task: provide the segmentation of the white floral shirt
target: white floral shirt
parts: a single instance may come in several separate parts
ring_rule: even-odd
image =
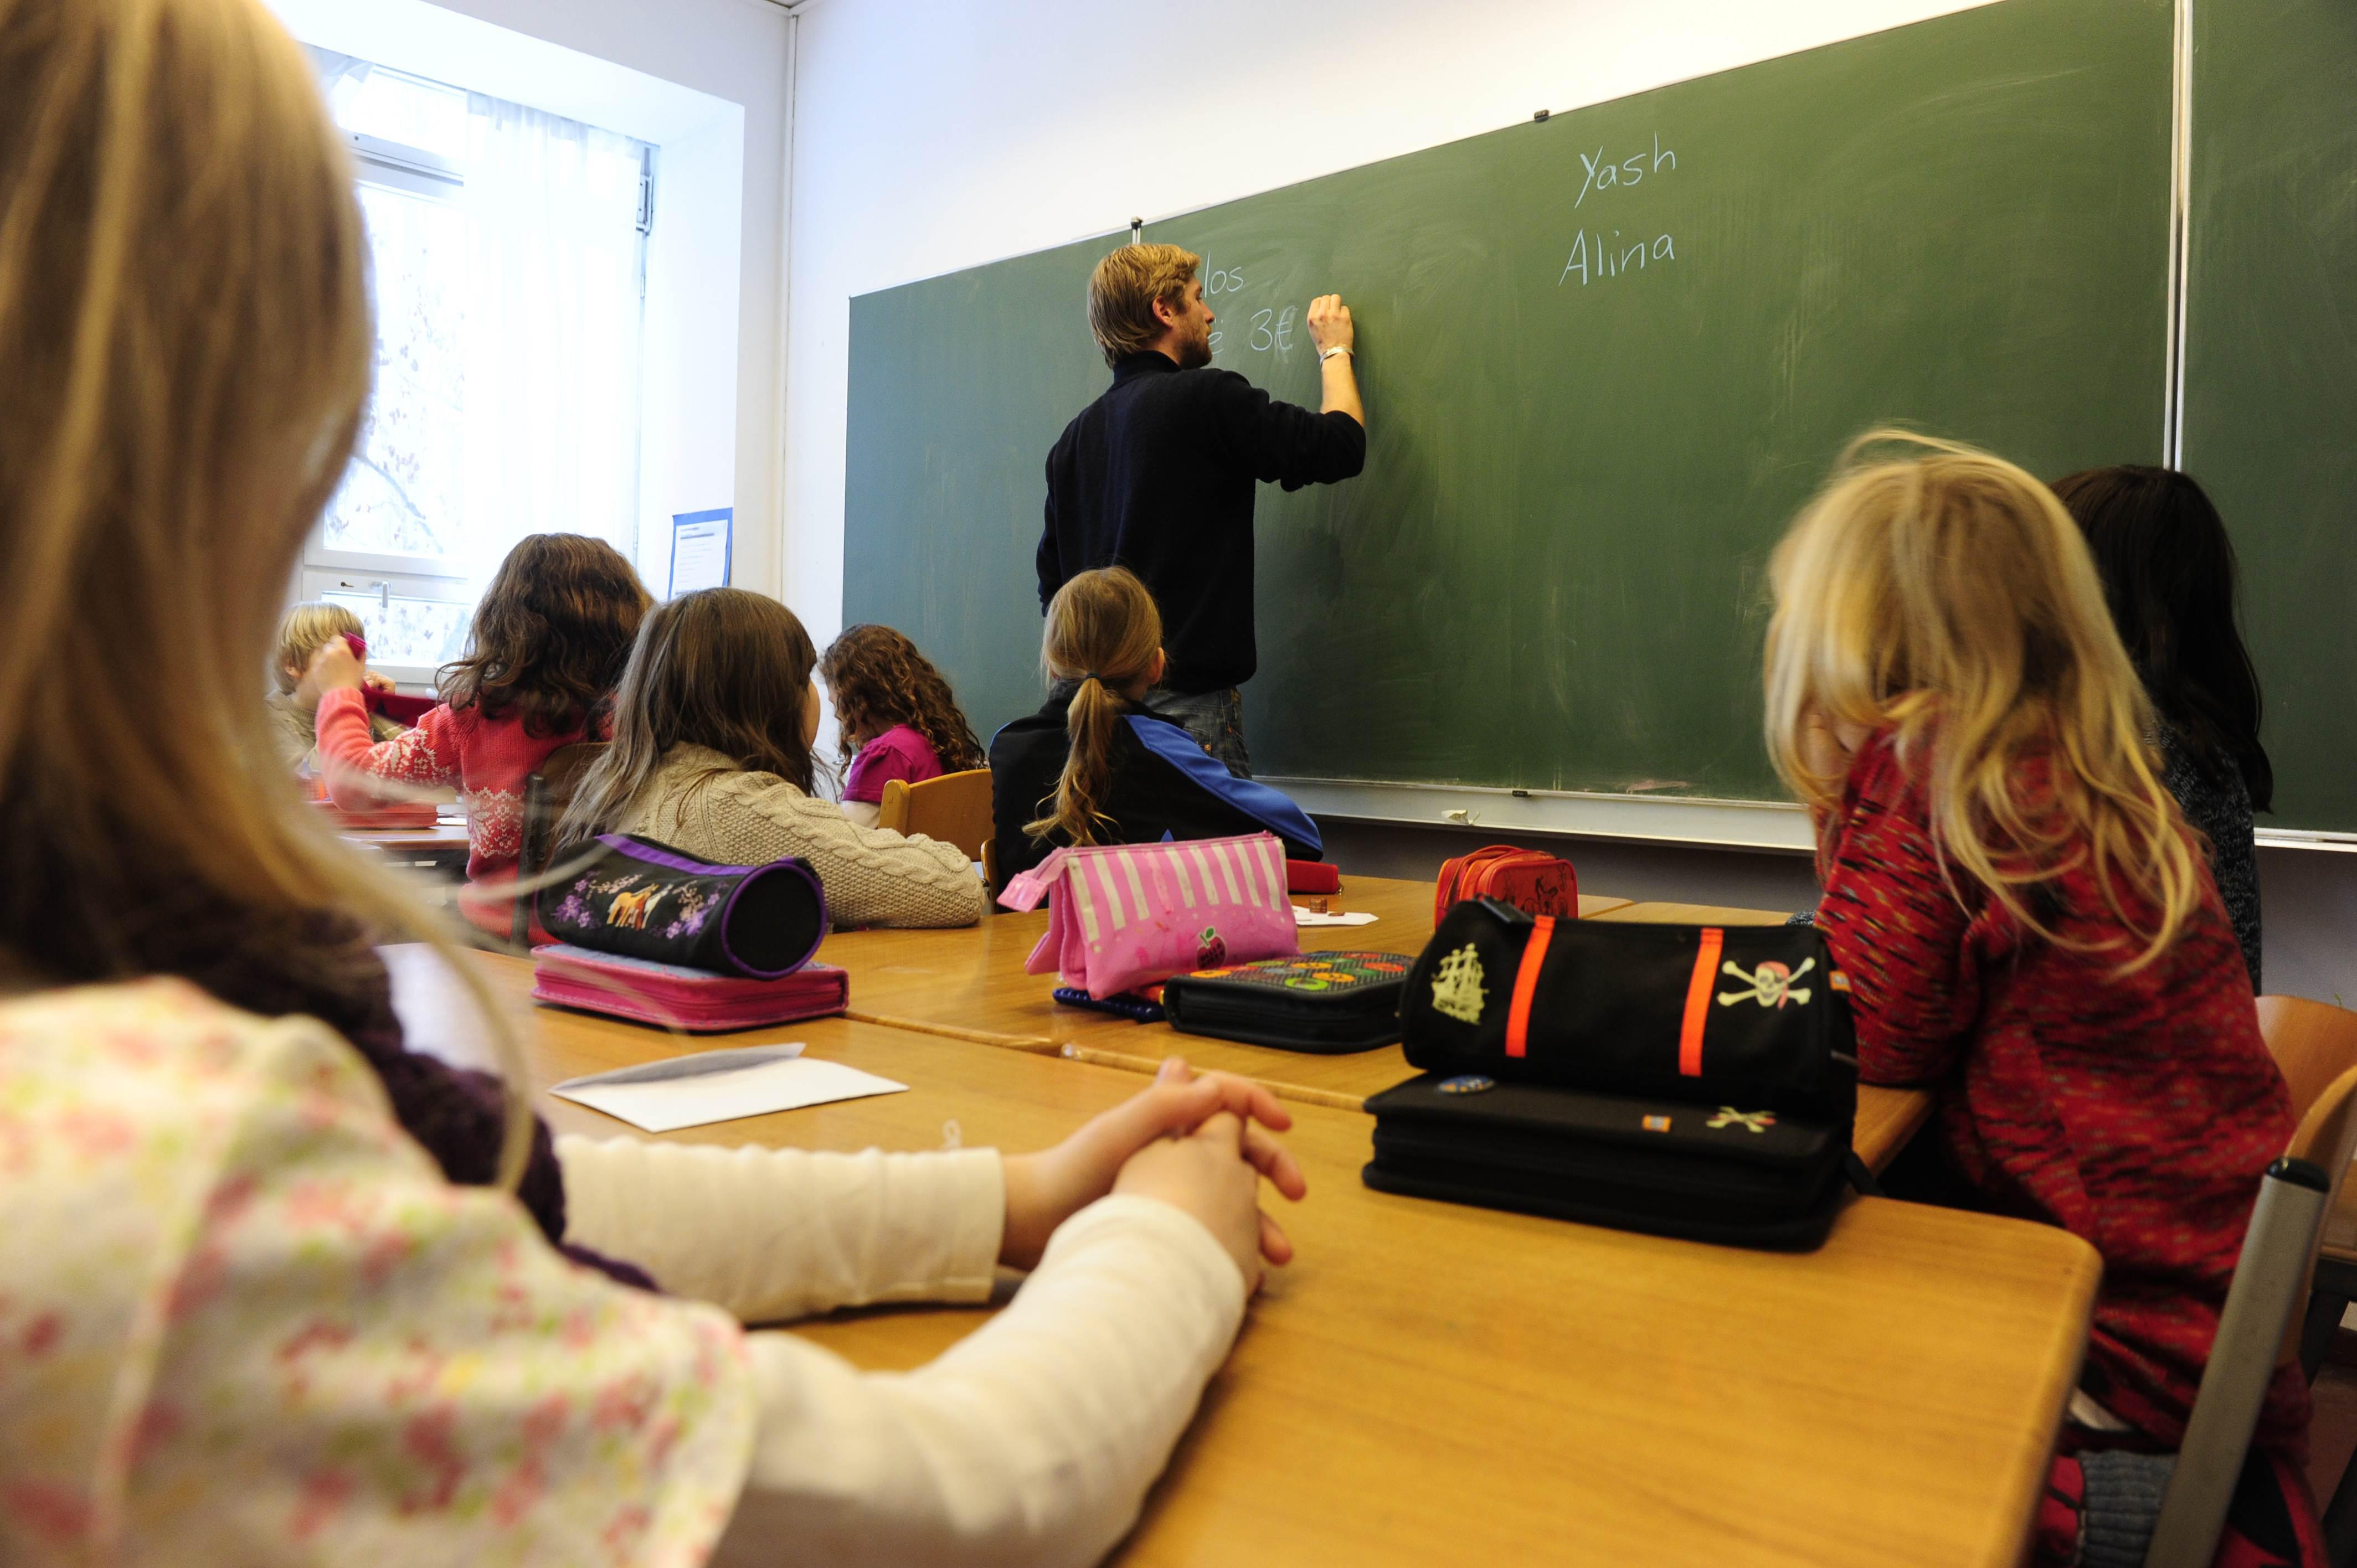
[[[0,1004],[0,1562],[696,1564],[726,1525],[747,1471],[756,1417],[741,1328],[721,1309],[638,1293],[570,1263],[548,1247],[514,1200],[488,1189],[453,1187],[392,1119],[376,1079],[350,1047],[310,1020],[264,1021],[230,1009],[177,981],[36,993]]]

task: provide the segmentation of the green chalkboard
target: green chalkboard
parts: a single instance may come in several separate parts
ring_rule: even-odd
[[[2357,10],[2341,0],[2233,0],[2197,6],[2191,102],[2193,192],[2182,463],[2211,489],[2234,535],[2242,565],[2245,628],[2267,703],[2263,736],[2277,777],[2273,826],[2352,831],[2357,824]]]
[[[2159,456],[2165,413],[2171,19],[2168,0],[2008,1],[1508,128],[1146,226],[1203,255],[1221,363],[1283,397],[1315,403],[1318,371],[1299,315],[1314,293],[1340,291],[1357,317],[1371,456],[1360,479],[1286,495],[1264,486],[1258,513],[1260,674],[1245,690],[1255,768],[1265,775],[1757,798],[1780,796],[1760,738],[1759,671],[1767,553],[1849,435],[1892,419],[1988,445],[2042,473]],[[844,613],[899,625],[944,663],[985,731],[1039,701],[1035,577],[1045,454],[1066,421],[1107,383],[1082,313],[1085,276],[1120,234],[862,296],[853,301]]]

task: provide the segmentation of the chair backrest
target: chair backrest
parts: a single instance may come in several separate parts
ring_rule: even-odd
[[[610,742],[577,742],[555,748],[527,779],[520,830],[518,879],[533,877],[547,868],[552,855],[554,829],[571,803],[579,782]],[[511,940],[518,949],[527,945],[530,929],[530,897],[524,895],[514,901],[511,921]]]
[[[2211,1563],[2268,1384],[2278,1367],[2296,1362],[2323,1219],[2342,1183],[2357,1137],[2357,1066],[2350,1067],[2313,1097],[2281,1159],[2263,1179],[2213,1344],[2146,1559],[2147,1568],[2206,1568]]]
[[[2326,1086],[2357,1062],[2357,1012],[2303,998],[2268,994],[2256,999],[2262,1036],[2287,1084],[2295,1116],[2304,1118]],[[2357,1261],[2357,1185],[2342,1183],[2326,1222],[2321,1248],[2326,1254]]]
[[[2299,997],[2267,995],[2256,999],[2261,1033],[2289,1089],[2295,1116],[2303,1118],[2323,1090],[2349,1069],[2357,1066],[2357,1012]]]
[[[2307,1108],[2286,1152],[2290,1157],[2309,1162],[2326,1173],[2329,1187],[2324,1209],[2329,1214],[2349,1187],[2346,1180],[2352,1155],[2357,1154],[2357,1051],[2349,1066],[2320,1092]],[[2279,1365],[2298,1359],[2303,1323],[2297,1313],[2288,1324],[2276,1359]],[[2323,1227],[2319,1224],[2317,1240],[2309,1247],[2298,1298],[2305,1302],[2314,1273],[2316,1252],[2323,1239]]]
[[[879,804],[878,826],[908,834],[920,834],[958,846],[971,861],[981,859],[984,846],[993,836],[992,774],[985,768],[944,775],[913,785],[899,779],[886,783]]]

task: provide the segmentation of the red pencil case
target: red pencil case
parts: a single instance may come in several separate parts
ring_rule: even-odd
[[[385,716],[399,724],[414,727],[425,714],[437,704],[437,697],[405,695],[362,686],[363,703],[369,712]],[[346,632],[343,638],[356,658],[365,660],[368,651],[365,638]]]
[[[1287,859],[1286,863],[1287,892],[1316,895],[1339,892],[1341,885],[1339,869],[1330,864]]]
[[[743,1029],[842,1013],[847,1006],[847,972],[838,967],[813,961],[779,979],[759,980],[586,950],[565,943],[535,948],[533,999],[542,1002],[697,1033]]]
[[[364,703],[370,713],[381,714],[400,724],[414,727],[425,714],[437,704],[438,699],[432,696],[407,695],[368,688],[364,690]]]

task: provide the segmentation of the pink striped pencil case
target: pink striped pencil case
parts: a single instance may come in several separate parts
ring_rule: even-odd
[[[565,944],[549,944],[534,949],[534,1000],[692,1032],[737,1030],[841,1013],[847,1005],[847,973],[839,967],[812,961],[781,977],[762,979],[724,974],[651,960],[595,951]]]
[[[1009,908],[1030,911],[1052,892],[1049,928],[1026,961],[1027,973],[1058,972],[1063,983],[1101,1000],[1188,972],[1299,952],[1281,841],[1264,833],[1211,840],[1060,848],[1011,881],[998,901]]]

